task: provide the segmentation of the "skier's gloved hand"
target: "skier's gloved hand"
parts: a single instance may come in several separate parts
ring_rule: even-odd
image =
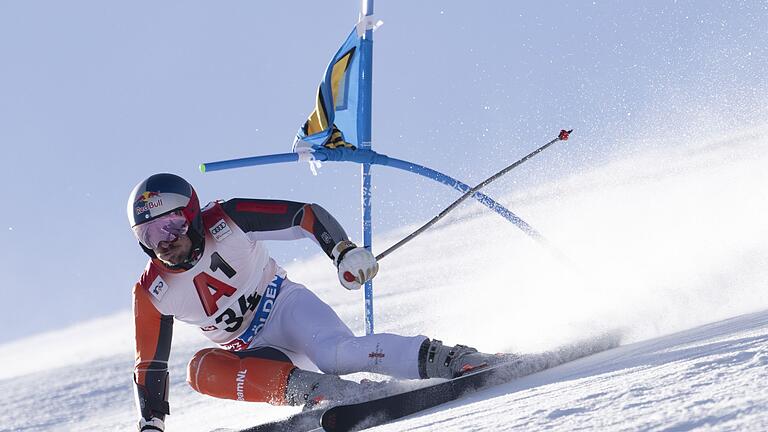
[[[138,424],[138,430],[142,432],[164,432],[164,423],[161,419],[154,417],[148,420],[142,417]]]
[[[334,262],[338,269],[338,273],[339,279],[342,285],[349,290],[355,290],[360,288],[362,284],[373,278],[377,274],[379,266],[373,254],[367,249],[362,247],[358,247],[350,241],[346,240],[341,240],[334,248],[332,252]]]

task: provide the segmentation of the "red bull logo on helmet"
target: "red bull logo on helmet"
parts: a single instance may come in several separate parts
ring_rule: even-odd
[[[140,194],[136,197],[135,203],[137,204],[141,202],[145,202],[149,201],[150,198],[161,195],[159,194],[161,193],[157,192],[155,192],[147,191]]]
[[[146,191],[138,195],[136,199],[134,205],[134,209],[137,216],[143,213],[148,212],[152,209],[162,207],[163,203],[162,198],[157,198],[156,200],[152,200],[152,198],[161,196],[159,192]]]

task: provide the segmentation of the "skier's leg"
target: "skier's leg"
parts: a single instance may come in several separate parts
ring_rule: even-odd
[[[279,405],[288,403],[286,393],[288,378],[295,367],[284,354],[274,348],[263,348],[237,352],[229,351],[217,348],[206,348],[196,353],[188,364],[187,381],[193,389],[201,393],[220,398],[258,402],[266,402]]]
[[[335,375],[324,374],[300,369],[294,366],[282,352],[273,348],[259,348],[236,352],[215,348],[206,348],[196,353],[189,363],[187,381],[194,390],[213,397],[254,402],[265,402],[276,405],[301,405],[312,406],[323,401],[354,400],[363,397],[371,390],[372,386],[342,379]]]
[[[359,372],[374,372],[401,378],[419,378],[418,356],[420,347],[427,337],[422,336],[408,337],[385,333],[356,337],[331,308],[305,287],[292,281],[286,280],[283,285],[283,289],[268,322],[259,336],[260,343],[304,354],[325,373],[341,375]]]

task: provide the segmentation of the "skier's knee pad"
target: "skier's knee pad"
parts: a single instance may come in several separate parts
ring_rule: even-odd
[[[193,389],[200,393],[220,398],[258,402],[266,402],[279,405],[286,403],[285,396],[288,378],[291,372],[295,367],[285,355],[277,350],[270,348],[233,352],[217,348],[206,348],[196,353],[190,361],[188,365],[187,381]]]

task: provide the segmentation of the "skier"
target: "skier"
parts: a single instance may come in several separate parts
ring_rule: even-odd
[[[174,318],[199,327],[203,334],[221,347],[200,349],[188,363],[187,381],[196,392],[220,398],[310,407],[317,404],[360,398],[378,387],[342,379],[337,376],[362,371],[389,375],[398,378],[451,378],[501,360],[499,356],[480,353],[466,346],[444,346],[440,341],[421,336],[410,337],[383,333],[356,337],[331,308],[302,285],[286,278],[286,272],[270,257],[263,241],[308,238],[316,241],[337,267],[340,284],[353,291],[375,276],[379,267],[371,251],[353,244],[337,221],[319,205],[277,200],[237,199],[211,202],[201,210],[195,190],[186,180],[173,174],[156,174],[137,184],[127,202],[128,217],[135,236],[150,259],[133,292],[136,345],[134,379],[140,431],[163,431],[165,416],[169,414],[167,366]],[[309,358],[322,373],[297,368],[289,356]]]

